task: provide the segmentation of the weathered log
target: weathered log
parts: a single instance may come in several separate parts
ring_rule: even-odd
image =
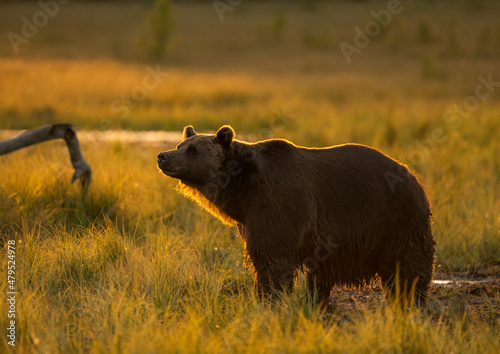
[[[54,125],[46,126],[31,130],[25,132],[16,137],[0,142],[0,155],[6,154],[28,146],[49,140],[61,138],[65,140],[69,151],[71,162],[75,170],[70,182],[72,183],[78,179],[80,179],[83,189],[87,189],[91,181],[91,166],[84,160],[76,134],[71,124],[56,124]]]

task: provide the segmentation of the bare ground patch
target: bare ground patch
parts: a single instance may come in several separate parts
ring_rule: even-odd
[[[437,273],[430,289],[427,311],[436,322],[448,322],[449,318],[458,316],[464,320],[475,319],[489,324],[494,327],[500,323],[500,277],[496,275],[490,275],[479,272],[473,273],[461,272],[450,274]],[[379,280],[371,285],[356,289],[340,288],[334,290],[331,297],[331,304],[333,309],[340,321],[345,320],[350,321],[353,313],[363,309],[374,309],[386,300]]]

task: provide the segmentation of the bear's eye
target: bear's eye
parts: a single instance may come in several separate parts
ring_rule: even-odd
[[[187,151],[186,149],[187,153],[192,154],[196,154],[197,152],[197,151],[196,147],[195,147],[191,145],[189,147],[188,145]]]

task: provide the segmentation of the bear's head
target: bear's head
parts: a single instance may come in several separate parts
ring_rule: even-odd
[[[192,126],[185,127],[183,133],[183,139],[181,143],[177,145],[176,149],[160,153],[157,157],[158,168],[166,175],[178,179],[183,183],[195,187],[202,187],[215,180],[223,167],[231,147],[235,134],[233,129],[230,126],[226,125],[220,128],[216,134],[197,134],[194,130]]]

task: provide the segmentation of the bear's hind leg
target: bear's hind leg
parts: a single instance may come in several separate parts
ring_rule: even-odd
[[[334,285],[324,281],[321,277],[314,273],[308,272],[307,275],[307,283],[309,294],[313,299],[316,293],[316,301],[319,306],[324,307],[328,307],[329,303],[330,296],[333,286]]]
[[[426,272],[424,271],[420,272],[410,269],[410,267],[404,265],[402,266],[397,265],[392,272],[383,272],[380,275],[383,287],[389,300],[400,304],[403,309],[405,309],[412,305],[423,307],[427,304],[428,292],[431,280],[432,280],[432,273]]]

